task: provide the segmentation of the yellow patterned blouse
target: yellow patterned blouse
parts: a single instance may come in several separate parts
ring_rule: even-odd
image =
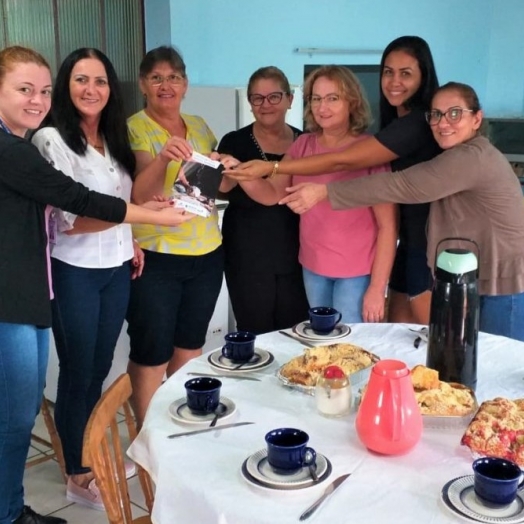
[[[148,225],[133,225],[133,233],[141,248],[148,250],[162,253],[186,255],[202,255],[214,251],[221,243],[221,235],[218,225],[218,215],[216,207],[209,218],[197,217],[176,227],[168,227]],[[157,156],[170,137],[170,133],[153,120],[143,110],[130,117],[127,122],[132,150],[149,152],[153,157]],[[202,118],[198,116],[181,114],[187,129],[186,140],[190,143],[194,150],[205,155],[211,153],[218,143],[215,136]],[[164,194],[170,197],[173,185],[176,180],[181,163],[172,161],[168,165],[164,185]]]

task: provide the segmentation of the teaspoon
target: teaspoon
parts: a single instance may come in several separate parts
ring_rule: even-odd
[[[214,417],[212,421],[211,422],[209,427],[214,427],[216,424],[220,416],[224,414],[227,410],[227,406],[223,405],[225,404],[220,403],[217,407],[214,412]]]
[[[244,362],[233,368],[231,369],[233,370],[237,370],[248,364],[254,364],[259,361],[261,357],[257,354],[249,360]]]

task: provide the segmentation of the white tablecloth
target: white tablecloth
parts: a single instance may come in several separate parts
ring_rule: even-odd
[[[142,431],[127,453],[150,473],[156,485],[156,496],[152,519],[155,524],[272,524],[298,522],[298,517],[324,490],[331,480],[346,472],[354,473],[308,521],[313,523],[347,524],[433,524],[461,522],[440,502],[441,487],[451,478],[471,473],[472,458],[469,449],[460,445],[462,429],[425,429],[418,445],[408,454],[400,456],[383,456],[371,453],[359,441],[354,427],[355,411],[344,419],[329,419],[317,414],[314,397],[282,386],[275,376],[276,368],[303,351],[301,344],[276,333],[257,337],[257,346],[275,354],[275,361],[270,367],[254,374],[261,382],[222,379],[222,394],[234,401],[238,409],[232,421],[255,421],[252,425],[169,440],[166,435],[193,428],[173,423],[168,413],[168,407],[174,401],[185,396],[184,382],[190,378],[185,372],[213,372],[207,361],[207,355],[190,362],[167,381],[153,397]],[[297,491],[270,491],[248,484],[240,474],[241,464],[249,455],[265,447],[264,437],[267,432],[277,427],[295,427],[305,430],[310,436],[309,444],[333,463],[332,476],[321,484]],[[481,333],[479,337],[478,379],[477,396],[479,402],[498,396],[516,398],[524,396],[524,343]],[[352,326],[352,333],[343,340],[357,344],[384,358],[398,358],[411,366],[426,361],[426,343],[415,349],[413,343],[416,336],[405,324],[360,324]]]

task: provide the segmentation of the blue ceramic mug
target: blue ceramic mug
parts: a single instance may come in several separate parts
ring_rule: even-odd
[[[309,309],[309,321],[314,332],[321,335],[326,335],[333,331],[342,318],[342,313],[331,307],[313,307]]]
[[[201,415],[212,413],[217,409],[220,401],[220,397],[221,381],[215,378],[209,377],[199,377],[189,380],[185,383],[186,393],[186,402],[188,407],[194,414]]]
[[[244,331],[228,333],[225,337],[226,344],[222,347],[222,356],[235,362],[248,362],[255,355],[255,343],[256,335],[250,332]]]
[[[305,466],[315,465],[316,461],[316,453],[314,449],[306,446],[308,442],[309,438],[308,434],[301,430],[292,428],[280,428],[271,431],[266,434],[265,438],[267,446],[267,459],[271,467],[277,472],[283,474],[288,474],[293,473]]]
[[[492,457],[484,457],[474,461],[472,466],[474,471],[474,489],[476,496],[489,504],[487,505],[500,506],[509,505],[516,499],[517,491],[524,486],[523,474],[519,466],[514,462],[504,459]]]

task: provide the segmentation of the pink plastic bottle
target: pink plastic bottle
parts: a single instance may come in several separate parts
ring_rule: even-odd
[[[368,449],[379,453],[392,455],[405,453],[412,449],[420,439],[422,432],[422,416],[416,400],[409,370],[403,362],[396,360],[383,360],[376,363],[371,372],[369,382],[360,405],[356,420],[356,428],[359,438]]]

